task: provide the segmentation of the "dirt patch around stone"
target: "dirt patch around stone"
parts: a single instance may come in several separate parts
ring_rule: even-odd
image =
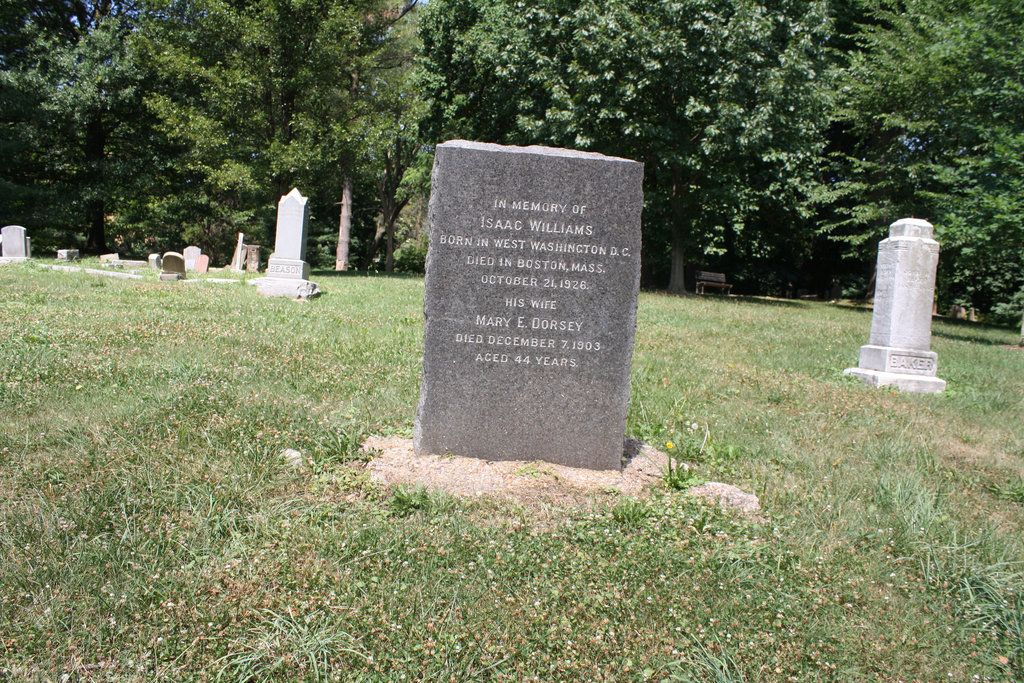
[[[669,455],[637,440],[625,439],[623,471],[599,471],[563,466],[540,461],[490,461],[457,456],[415,455],[412,438],[373,436],[364,441],[361,450],[372,457],[366,467],[372,481],[388,486],[422,486],[460,497],[498,497],[523,505],[539,504],[574,505],[616,495],[646,497],[654,487],[660,486],[669,462]],[[757,497],[728,485],[710,482],[687,492],[726,508],[733,508],[758,521],[760,508]]]
[[[423,485],[429,489],[439,489],[456,496],[465,497],[491,496],[505,498],[521,503],[539,500],[555,503],[576,503],[595,495],[620,494],[644,497],[653,485],[658,485],[668,464],[668,456],[652,447],[630,438],[625,443],[624,466],[621,472],[580,469],[538,461],[491,461],[455,456],[415,455],[412,439],[400,437],[370,437],[362,446],[363,451],[373,456],[367,466],[371,479],[386,485]]]

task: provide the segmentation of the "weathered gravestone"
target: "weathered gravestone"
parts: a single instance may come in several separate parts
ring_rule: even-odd
[[[201,248],[194,246],[187,246],[182,253],[186,271],[194,271],[199,257],[202,253]]]
[[[894,222],[890,227],[890,236],[880,243],[878,252],[873,316],[868,344],[861,347],[858,368],[847,368],[844,373],[876,386],[892,385],[903,391],[914,393],[939,393],[945,388],[946,382],[936,377],[937,367],[937,353],[930,351],[930,343],[935,279],[940,244],[932,238],[933,226],[925,220],[909,218]]]
[[[2,251],[0,254],[3,258],[11,260],[25,260],[30,258],[30,248],[25,227],[16,225],[9,225],[0,229],[0,234],[2,234]]]
[[[274,252],[269,256],[266,277],[255,280],[258,293],[267,296],[276,296],[303,299],[315,298],[321,294],[318,284],[308,280],[309,266],[305,261],[308,212],[307,198],[302,196],[294,187],[291,192],[279,200]]]
[[[99,263],[107,263],[115,261],[120,260],[120,257],[118,253],[107,253],[99,256]]]
[[[200,254],[196,262],[195,268],[195,272],[199,274],[207,274],[209,267],[209,256],[205,254]]]
[[[78,260],[80,257],[80,251],[77,249],[61,249],[57,251],[57,260],[67,261]]]
[[[241,272],[243,260],[244,236],[243,232],[239,232],[237,242],[236,248],[234,252],[232,260],[229,267],[234,272]]]
[[[244,245],[245,263],[245,270],[249,272],[259,272],[260,260],[260,245]]]
[[[160,269],[162,259],[160,253],[150,253],[148,256],[148,264],[150,268],[155,269]]]
[[[539,460],[592,469],[621,470],[639,282],[643,165],[626,159],[547,147],[515,147],[451,140],[436,147],[429,212],[429,246],[426,275],[423,373],[414,437],[417,454],[451,454],[493,460]]]
[[[175,252],[166,252],[163,256],[161,266],[161,271],[158,278],[162,281],[173,281],[185,279],[185,261],[183,255]]]

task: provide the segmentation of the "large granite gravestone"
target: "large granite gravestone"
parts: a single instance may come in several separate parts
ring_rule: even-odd
[[[414,440],[417,454],[451,454],[493,460],[540,460],[588,469],[621,469],[639,283],[643,164],[624,159],[547,147],[515,147],[451,140],[436,147],[429,212],[429,247],[427,261],[423,374]]]
[[[159,276],[160,281],[175,281],[185,279],[186,275],[185,261],[183,255],[175,252],[166,252],[161,259],[161,270]]]
[[[30,248],[25,227],[16,225],[9,225],[0,229],[2,236],[2,251],[0,254],[4,258],[10,260],[27,260],[30,256]]]
[[[186,271],[194,271],[199,257],[202,253],[201,249],[196,246],[187,246],[182,253]]]
[[[319,285],[308,280],[309,265],[305,260],[308,213],[307,198],[302,196],[294,187],[291,192],[279,200],[274,252],[268,258],[266,277],[256,280],[257,292],[263,295],[307,299],[314,298],[320,295]]]
[[[939,393],[945,388],[946,382],[936,377],[937,367],[937,353],[930,351],[931,325],[939,244],[932,238],[933,226],[924,220],[910,218],[897,221],[890,226],[890,237],[879,243],[873,315],[868,345],[861,347],[858,367],[845,370],[844,374],[855,376],[875,386],[893,385],[903,391],[914,393]]]

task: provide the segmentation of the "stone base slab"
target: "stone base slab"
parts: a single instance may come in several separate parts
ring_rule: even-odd
[[[31,259],[28,257],[0,257],[0,264],[16,263],[29,261]]]
[[[865,370],[873,370],[886,373],[930,376],[934,377],[937,373],[937,353],[930,351],[924,350],[874,345],[863,345],[860,350],[858,367]]]
[[[873,386],[895,386],[901,391],[909,393],[940,393],[946,388],[946,381],[936,377],[932,376],[887,372],[860,368],[844,369],[844,375],[856,377]]]
[[[308,280],[310,272],[310,267],[308,263],[302,260],[277,258],[272,255],[269,259],[266,272],[267,277],[273,279],[285,279]]]
[[[173,281],[184,280],[185,278],[183,274],[175,273],[167,273],[161,272],[159,275],[159,281]]]
[[[280,297],[307,300],[320,296],[321,292],[317,283],[304,279],[299,279],[268,277],[263,277],[254,281],[258,293],[263,296]]]

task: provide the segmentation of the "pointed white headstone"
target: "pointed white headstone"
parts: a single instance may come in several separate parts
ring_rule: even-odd
[[[308,213],[307,198],[302,196],[295,187],[289,193],[281,198],[278,205],[278,210],[274,251],[269,257],[265,277],[257,280],[257,291],[268,296],[286,296],[305,299],[318,296],[320,292],[317,284],[308,281],[310,269],[305,259]]]

